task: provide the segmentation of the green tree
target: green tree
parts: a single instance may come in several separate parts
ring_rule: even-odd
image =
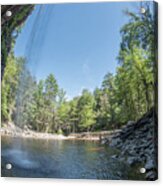
[[[56,121],[57,120],[56,116],[57,118],[57,112],[56,114],[57,108],[56,99],[58,92],[58,85],[56,80],[53,74],[51,74],[46,78],[45,83],[45,101],[47,116],[46,115],[46,120],[48,124],[47,125],[46,132],[54,132],[56,131],[58,127],[57,125],[58,125]]]
[[[68,115],[69,117],[69,122],[71,129],[72,132],[74,133],[79,131],[79,127],[78,125],[79,119],[78,110],[78,106],[77,108],[79,97],[75,97],[74,99],[69,102],[70,107]]]
[[[12,52],[11,52],[7,59],[6,69],[5,70],[2,82],[2,93],[1,91],[2,97],[1,101],[2,115],[2,121],[12,121],[13,114],[15,109],[15,101],[18,88],[19,78],[24,62],[24,59],[22,58],[15,58]]]
[[[90,131],[91,127],[95,124],[95,118],[94,107],[95,103],[93,95],[87,90],[83,90],[81,97],[79,98],[77,107],[78,109],[79,121],[78,125],[79,125],[81,131],[86,131],[84,130]]]

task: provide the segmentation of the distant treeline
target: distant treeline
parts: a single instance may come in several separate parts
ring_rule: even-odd
[[[78,96],[69,101],[66,100],[66,92],[60,88],[55,77],[52,73],[44,80],[37,81],[26,68],[26,60],[23,58],[16,58],[12,52],[9,54],[2,83],[2,123],[13,122],[17,125],[23,128],[25,126],[31,129],[42,132],[61,133],[108,130],[119,128],[129,120],[136,120],[149,110],[154,104],[154,87],[155,83],[154,74],[156,71],[155,48],[154,44],[155,38],[154,29],[156,25],[154,15],[150,13],[150,9],[146,4],[146,12],[143,14],[139,14],[128,12],[125,13],[129,18],[129,22],[122,27],[121,32],[122,39],[120,45],[120,49],[118,57],[118,65],[116,70],[116,74],[107,73],[104,77],[101,87],[95,89],[93,93],[88,90],[83,90],[81,96]]]

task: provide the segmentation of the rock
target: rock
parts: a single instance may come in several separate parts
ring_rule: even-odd
[[[128,121],[127,126],[132,126],[134,123],[135,125],[135,121]]]
[[[134,165],[137,161],[138,160],[134,157],[128,157],[127,162],[129,165]]]
[[[118,160],[122,162],[126,161],[125,160],[125,157],[123,156],[119,156],[119,159]]]
[[[120,142],[120,139],[118,138],[114,139],[113,138],[110,145],[114,147],[115,146]]]
[[[146,179],[149,180],[154,180],[158,177],[157,176],[155,171],[150,171],[146,173]]]
[[[104,138],[106,139],[102,139],[101,141],[102,146],[103,145],[107,143],[108,143],[108,139]]]
[[[130,121],[120,129],[118,133],[113,133],[109,141],[110,142],[105,142],[110,146],[119,149],[120,153],[117,157],[113,155],[112,158],[116,158],[120,161],[126,161],[131,166],[137,163],[140,163],[146,165],[144,166],[147,171],[146,179],[149,180],[153,180],[157,178],[157,176],[156,172],[157,168],[154,162],[155,162],[155,157],[158,158],[154,155],[158,153],[157,152],[155,148],[155,139],[157,139],[157,136],[154,136],[154,131],[155,123],[153,117],[153,111],[151,110],[150,112],[145,115],[140,119],[136,122],[132,121]],[[126,159],[127,156],[127,160]]]
[[[153,160],[151,160],[147,161],[147,163],[145,165],[145,169],[148,170],[154,169],[155,165],[154,167],[154,163]]]
[[[113,159],[117,159],[118,157],[118,155],[112,155],[111,158]]]

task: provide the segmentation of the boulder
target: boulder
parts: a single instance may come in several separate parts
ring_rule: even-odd
[[[154,163],[152,159],[150,159],[150,161],[149,159],[145,165],[145,169],[148,170],[154,169],[155,165],[154,167]]]

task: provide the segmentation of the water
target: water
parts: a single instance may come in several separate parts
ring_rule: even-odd
[[[36,139],[23,139],[18,138],[2,137],[2,176],[9,177],[39,177],[56,178],[79,179],[139,179],[139,176],[134,173],[137,173],[132,167],[132,171],[130,169],[125,163],[119,162],[111,157],[115,152],[106,146],[102,146],[99,142],[78,141],[72,140],[71,141]],[[5,165],[10,162],[13,166],[11,170],[6,170]],[[130,174],[133,172],[134,174]]]

